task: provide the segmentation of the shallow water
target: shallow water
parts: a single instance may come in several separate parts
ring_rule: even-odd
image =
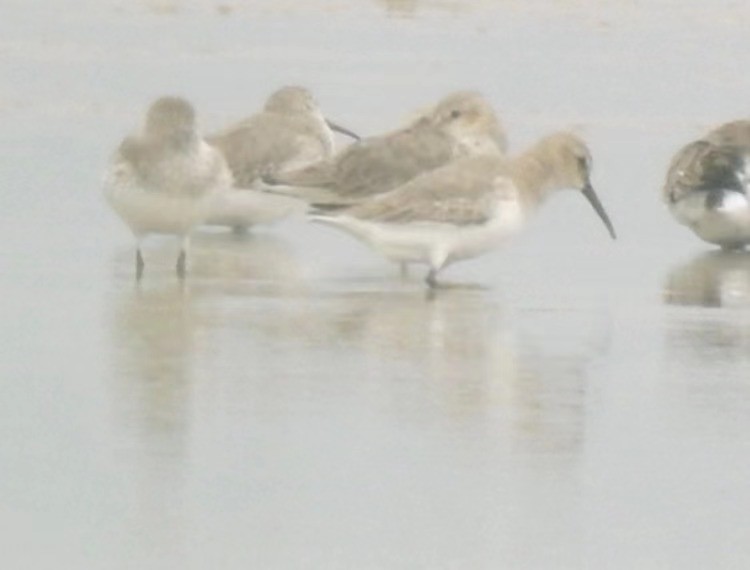
[[[743,3],[657,2],[386,1],[360,2],[121,2],[6,2],[0,22],[0,173],[4,209],[0,426],[0,552],[7,568],[63,568],[745,568],[750,566],[750,256],[717,254],[670,220],[657,195],[672,152],[711,125],[747,114],[747,8]],[[495,103],[517,149],[552,129],[573,128],[589,141],[595,161],[594,183],[621,237],[613,243],[587,204],[572,192],[550,201],[524,234],[495,254],[449,268],[443,276],[450,286],[430,297],[417,270],[408,278],[345,235],[292,220],[271,231],[242,237],[206,231],[195,238],[192,274],[184,287],[174,277],[175,242],[154,240],[146,248],[147,273],[140,287],[133,283],[132,239],[100,198],[99,181],[108,155],[155,95],[179,92],[195,102],[207,131],[254,111],[271,89],[288,82],[308,85],[334,119],[364,134],[382,132],[453,88],[478,88]]]

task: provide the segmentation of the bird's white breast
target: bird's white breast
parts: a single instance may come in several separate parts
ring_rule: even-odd
[[[713,208],[706,207],[706,192],[695,191],[689,193],[670,206],[670,210],[679,222],[691,228],[699,237],[708,242],[720,245],[733,246],[750,242],[750,205],[746,195],[733,191],[726,192],[720,206]]]

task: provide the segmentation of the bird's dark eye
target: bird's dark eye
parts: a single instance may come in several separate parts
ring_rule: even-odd
[[[454,110],[456,109],[452,110],[450,116],[455,119],[456,117],[457,119],[460,115],[461,114],[459,110]]]
[[[584,173],[591,171],[591,166],[590,162],[588,158],[584,156],[578,156],[577,158],[579,170]]]

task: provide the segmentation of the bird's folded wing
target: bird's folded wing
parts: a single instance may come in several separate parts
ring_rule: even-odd
[[[342,214],[350,215],[362,219],[385,223],[407,224],[425,222],[448,224],[459,226],[481,224],[486,223],[495,212],[498,200],[497,185],[498,165],[475,157],[471,159],[462,159],[448,165],[419,176],[402,187],[344,210]]]
[[[250,187],[257,180],[264,176],[272,176],[288,167],[290,163],[296,160],[306,141],[299,135],[297,125],[291,124],[291,120],[284,117],[274,117],[268,114],[260,114],[245,120],[220,133],[207,137],[208,142],[220,150],[225,157],[234,176],[237,187]]]
[[[339,198],[338,203],[349,203],[391,190],[407,182],[419,174],[445,164],[451,159],[453,150],[450,141],[441,133],[426,129],[418,130],[408,129],[378,137],[373,137],[351,145],[332,159],[306,168],[278,176],[276,182],[291,186],[304,186],[332,189]]]
[[[748,152],[740,146],[732,145],[719,145],[707,140],[697,140],[680,149],[673,159],[668,170],[666,181],[663,191],[666,200],[673,203],[679,200],[687,193],[704,190],[708,191],[719,188],[744,190],[740,172],[744,170]]]

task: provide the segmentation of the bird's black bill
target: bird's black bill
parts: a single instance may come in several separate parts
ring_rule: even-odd
[[[362,138],[355,133],[337,124],[330,120],[326,119],[327,124],[331,130],[338,132],[351,138],[358,141]]]
[[[583,194],[592,206],[607,228],[612,239],[616,239],[616,233],[609,217],[591,185],[587,183],[583,190],[582,189]]]

